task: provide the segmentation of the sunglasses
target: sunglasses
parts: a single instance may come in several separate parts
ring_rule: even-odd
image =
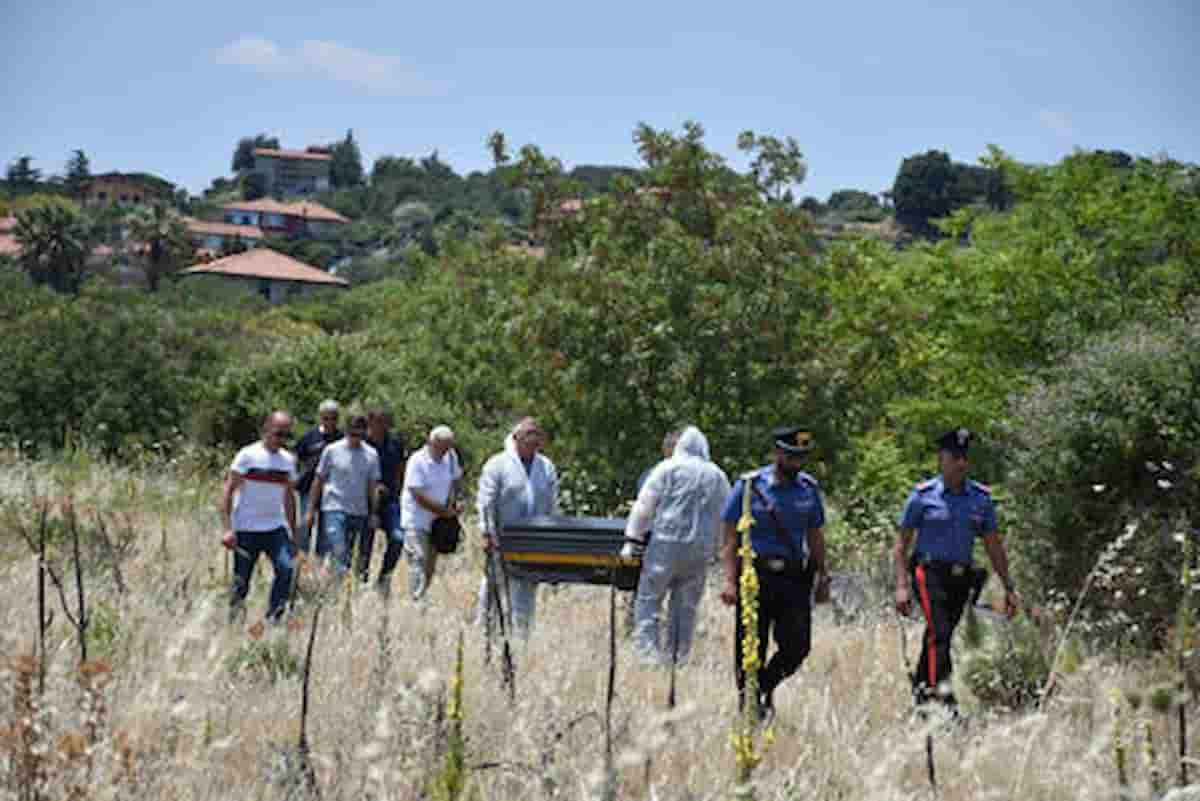
[[[353,428],[348,430],[347,432],[349,436],[358,437],[364,437],[366,433],[366,429]]]
[[[269,432],[271,436],[287,440],[287,439],[291,439],[293,433],[289,430],[273,430]]]

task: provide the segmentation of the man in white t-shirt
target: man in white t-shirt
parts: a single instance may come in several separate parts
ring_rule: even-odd
[[[235,553],[234,578],[230,601],[230,621],[235,620],[244,602],[259,554],[266,554],[272,563],[274,574],[267,617],[272,622],[278,621],[286,609],[293,572],[293,534],[297,530],[295,501],[293,491],[297,477],[296,458],[283,447],[291,438],[292,422],[287,412],[275,411],[264,420],[261,440],[240,450],[232,462],[224,487],[220,512],[224,529],[222,543]]]
[[[359,415],[350,421],[344,438],[329,445],[322,451],[310,494],[310,503],[305,525],[313,525],[316,510],[320,508],[322,532],[329,544],[338,576],[350,569],[352,552],[358,547],[360,561],[369,562],[369,554],[364,553],[367,533],[378,526],[377,507],[381,474],[379,458],[374,448],[365,442],[367,417]]]
[[[440,424],[430,432],[426,445],[413,453],[407,462],[401,499],[401,524],[404,531],[404,550],[409,572],[409,590],[413,600],[421,600],[434,576],[437,554],[431,540],[432,524],[437,517],[452,518],[458,516],[453,502],[460,491],[462,472],[454,445],[454,432],[448,427]]]

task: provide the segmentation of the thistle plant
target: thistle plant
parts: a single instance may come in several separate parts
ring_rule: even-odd
[[[457,641],[455,666],[450,685],[449,695],[446,705],[446,718],[448,729],[447,748],[441,774],[437,778],[435,797],[440,801],[456,801],[461,795],[466,781],[465,752],[465,743],[463,735],[464,639],[461,629]]]
[[[742,631],[740,668],[743,676],[742,702],[731,739],[735,753],[736,777],[735,798],[743,801],[754,797],[751,781],[754,768],[762,761],[764,751],[756,750],[755,738],[758,722],[757,702],[760,670],[758,625],[759,583],[753,563],[754,553],[750,538],[753,519],[750,509],[750,492],[744,492],[742,513],[737,526],[740,539],[738,552],[741,566],[739,581],[739,612]],[[765,736],[765,745],[769,745],[773,736],[769,729]]]

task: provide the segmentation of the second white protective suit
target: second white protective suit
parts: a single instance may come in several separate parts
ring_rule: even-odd
[[[695,629],[697,610],[704,591],[706,569],[716,550],[722,508],[730,492],[730,483],[725,473],[711,461],[707,439],[699,429],[689,425],[681,434],[671,457],[656,465],[640,491],[626,523],[626,554],[645,543],[647,532],[654,531],[644,552],[635,608],[636,648],[645,660],[660,661],[659,613],[666,594],[670,593],[666,658],[685,658],[690,650]]]

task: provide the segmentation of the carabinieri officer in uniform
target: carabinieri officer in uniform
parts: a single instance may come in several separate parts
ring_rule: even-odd
[[[916,592],[916,599],[927,623],[917,672],[912,676],[915,703],[919,705],[935,698],[953,708],[956,704],[951,681],[951,639],[970,597],[980,588],[987,575],[973,566],[974,538],[981,537],[992,565],[1006,591],[1006,613],[1012,618],[1018,601],[1012,586],[1005,548],[998,527],[989,487],[967,478],[969,464],[967,454],[973,434],[961,427],[937,439],[940,476],[917,484],[909,495],[898,525],[898,534],[893,551],[896,581],[896,609],[906,617],[911,610],[910,573]],[[916,543],[910,560],[906,556],[915,536]]]
[[[736,526],[742,512],[746,482],[750,481],[752,524],[750,538],[759,586],[758,630],[760,663],[758,711],[761,718],[773,712],[773,691],[786,678],[797,671],[811,649],[811,599],[814,582],[821,594],[829,592],[824,535],[825,514],[822,496],[816,480],[800,470],[812,446],[812,434],[793,426],[773,429],[774,463],[745,475],[735,483],[722,512],[724,534],[722,548],[725,582],[720,598],[727,604],[738,604],[736,640],[736,678],[740,696],[745,680],[742,669],[742,630],[738,579],[740,567],[736,553],[739,537]],[[769,633],[773,628],[777,649],[769,662],[765,661]]]

